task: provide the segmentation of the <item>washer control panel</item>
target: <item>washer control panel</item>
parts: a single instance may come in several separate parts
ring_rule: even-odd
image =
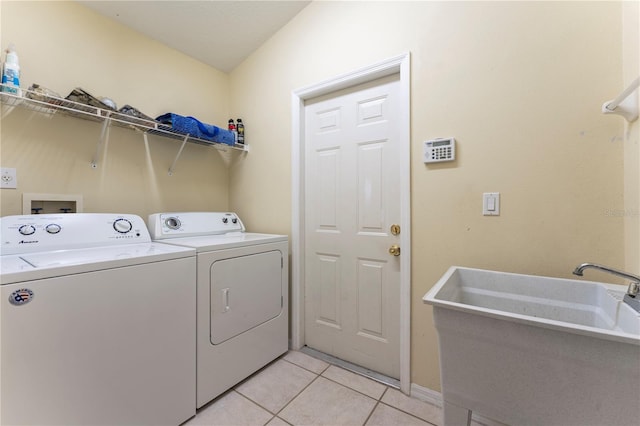
[[[66,214],[52,214],[7,216],[0,218],[1,241],[0,252],[3,255],[78,248],[83,247],[92,247],[150,242],[150,236],[143,219],[136,215],[124,214],[80,213],[70,213]]]
[[[147,223],[152,239],[156,240],[181,237],[194,236],[226,234],[236,232],[245,232],[245,227],[237,214],[230,212],[170,212],[153,214],[149,216]]]

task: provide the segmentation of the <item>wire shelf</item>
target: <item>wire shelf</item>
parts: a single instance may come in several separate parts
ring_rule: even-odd
[[[213,146],[221,150],[230,149],[244,151],[248,150],[246,146],[229,145],[198,138],[185,133],[179,132],[168,126],[153,120],[149,120],[113,110],[109,110],[61,98],[49,96],[29,90],[21,89],[22,96],[4,91],[0,92],[0,99],[3,109],[3,115],[16,107],[25,108],[43,114],[51,116],[56,113],[60,113],[82,119],[99,122],[108,121],[113,124],[146,133],[202,145]],[[3,89],[5,85],[0,84]]]

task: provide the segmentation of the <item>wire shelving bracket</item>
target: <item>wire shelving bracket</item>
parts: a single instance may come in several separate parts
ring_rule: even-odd
[[[623,116],[628,122],[632,122],[638,119],[639,113],[639,105],[638,89],[640,86],[640,77],[638,77],[624,90],[614,99],[605,102],[602,106],[602,112],[605,114],[614,114]]]

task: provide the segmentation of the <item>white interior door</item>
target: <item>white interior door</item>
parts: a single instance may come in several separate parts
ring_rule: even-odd
[[[399,118],[400,80],[399,73],[307,101],[305,111],[305,343],[310,347],[394,378],[400,377],[400,257],[389,253],[390,246],[400,246],[400,236],[391,232],[392,226],[400,224],[400,168],[409,166],[400,164],[399,145],[400,141]]]

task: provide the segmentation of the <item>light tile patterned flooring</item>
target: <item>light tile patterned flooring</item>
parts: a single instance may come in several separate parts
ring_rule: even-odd
[[[271,426],[302,425],[316,426],[321,425],[378,426],[400,425],[423,426],[442,425],[441,408],[406,396],[397,390],[297,351],[289,352],[198,411],[196,416],[184,424],[190,426],[203,425],[218,426],[266,425]]]

